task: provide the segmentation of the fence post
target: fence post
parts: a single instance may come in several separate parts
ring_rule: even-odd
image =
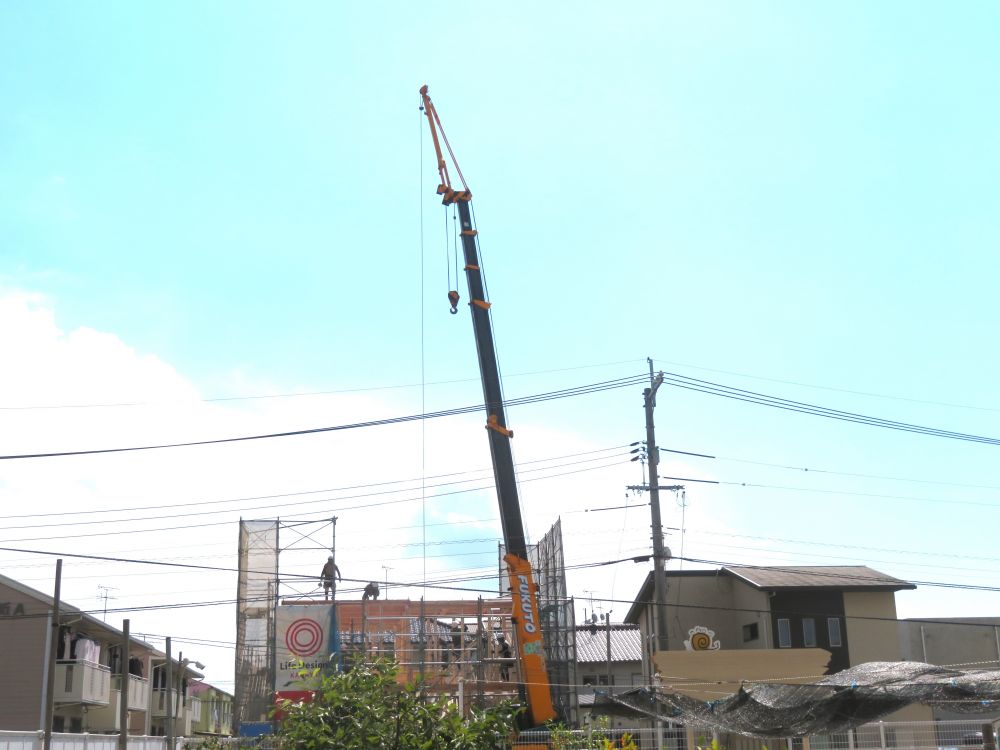
[[[982,726],[983,750],[996,750],[996,742],[992,723],[984,723]]]
[[[851,728],[847,730],[848,750],[855,750],[855,729]]]
[[[879,721],[878,724],[879,727],[880,745],[881,750],[886,750],[887,747],[886,742],[886,737],[884,723],[883,721]]]

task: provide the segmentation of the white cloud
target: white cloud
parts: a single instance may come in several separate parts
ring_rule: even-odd
[[[316,576],[324,560],[333,529],[320,523],[336,514],[338,562],[346,578],[391,581],[392,596],[420,597],[421,587],[404,588],[395,583],[476,574],[496,576],[499,526],[488,445],[479,413],[451,418],[305,436],[156,451],[8,461],[1,465],[6,520],[1,546],[235,567],[238,518],[275,518],[317,521],[283,533],[282,573]],[[320,396],[205,402],[196,384],[167,362],[131,347],[113,334],[85,328],[61,330],[50,299],[14,291],[0,296],[0,345],[15,365],[0,369],[0,391],[7,428],[0,437],[2,454],[101,448],[248,435],[340,424],[414,413],[414,405],[399,391],[335,393]],[[625,504],[625,486],[640,482],[639,465],[626,462],[626,448],[594,453],[614,445],[556,429],[523,410],[517,411],[515,447],[525,525],[533,542],[561,517],[568,566],[646,555],[650,543],[648,497],[631,497],[634,510],[595,510]],[[234,599],[235,574],[103,563],[66,558],[64,588],[66,600],[81,607],[97,607],[98,584],[115,587],[109,607]],[[112,625],[129,616],[135,632],[233,641],[234,606],[108,615]],[[650,566],[630,563],[568,571],[568,584],[582,611],[585,593],[622,600],[601,605],[622,618]],[[54,560],[8,551],[0,554],[1,571],[42,590],[51,590]],[[314,385],[265,382],[235,370],[228,379],[228,393],[252,394],[318,390]],[[233,651],[193,646],[186,650],[208,665],[208,679],[231,680]],[[724,529],[705,503],[689,504],[687,522],[701,529]],[[668,493],[663,496],[665,526],[679,526],[679,510]],[[490,593],[496,578],[458,584]],[[430,588],[429,598],[451,598],[456,593]],[[89,409],[86,404],[141,404]],[[702,549],[688,536],[686,551]],[[678,553],[676,531],[667,542]],[[57,515],[16,518],[33,512]],[[114,513],[75,514],[112,509]]]

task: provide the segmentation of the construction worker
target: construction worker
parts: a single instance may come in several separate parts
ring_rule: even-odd
[[[324,599],[328,600],[335,597],[336,585],[335,578],[342,581],[341,573],[334,561],[332,554],[328,559],[322,570],[320,580],[324,590]]]
[[[512,654],[512,650],[503,633],[497,634],[497,650],[501,659],[500,666],[500,676],[502,681],[509,681],[510,677],[510,666],[513,662]]]

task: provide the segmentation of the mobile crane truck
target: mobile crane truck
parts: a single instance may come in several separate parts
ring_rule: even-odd
[[[424,113],[427,117],[436,154],[440,183],[436,190],[445,206],[454,205],[457,209],[473,325],[487,417],[486,427],[491,453],[506,553],[504,558],[509,574],[517,657],[520,667],[522,698],[525,702],[524,728],[538,728],[556,718],[545,660],[536,586],[529,558],[518,497],[513,458],[510,442],[514,433],[507,427],[498,366],[490,318],[490,303],[486,301],[478,251],[477,231],[473,225],[471,207],[472,195],[458,165],[425,84],[420,90]],[[461,183],[461,190],[452,186],[447,162],[442,151],[443,141]],[[457,313],[459,295],[457,291],[448,291],[451,313]]]

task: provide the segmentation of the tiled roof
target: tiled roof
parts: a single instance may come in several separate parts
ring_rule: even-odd
[[[611,624],[611,662],[642,662],[642,645],[641,634],[637,627],[632,625]],[[578,663],[597,662],[607,663],[607,641],[608,633],[604,627],[597,625],[596,632],[592,632],[590,626],[576,626],[576,651]]]
[[[887,590],[915,589],[914,585],[865,566],[806,566],[786,567],[749,567],[727,566],[724,570],[744,580],[756,588],[767,590],[789,588],[878,589]]]

